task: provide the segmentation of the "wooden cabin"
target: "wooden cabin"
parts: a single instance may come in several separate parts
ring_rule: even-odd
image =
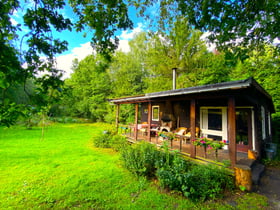
[[[204,137],[218,141],[222,140],[226,140],[228,144],[228,148],[224,151],[228,158],[232,166],[235,166],[239,156],[247,157],[248,151],[253,152],[257,158],[261,158],[264,154],[265,144],[271,141],[271,113],[275,112],[271,96],[252,78],[248,79],[186,88],[145,94],[145,95],[120,98],[109,100],[117,106],[116,124],[119,128],[119,106],[122,104],[135,104],[135,123],[129,127],[129,137],[134,141],[142,139],[153,142],[157,132],[162,131],[173,132],[182,127],[187,129],[185,133],[180,133],[178,142],[173,142],[173,146],[177,143],[180,151],[189,154],[190,157],[197,158],[199,148],[193,145],[191,140],[200,137]],[[188,150],[184,152],[184,146],[188,144]],[[154,143],[158,144],[158,140]]]

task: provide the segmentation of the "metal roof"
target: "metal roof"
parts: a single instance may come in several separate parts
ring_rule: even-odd
[[[271,101],[271,96],[255,81],[252,77],[247,79],[235,81],[226,82],[213,84],[198,86],[179,89],[164,91],[160,92],[148,93],[144,95],[127,97],[112,99],[108,100],[111,102],[116,104],[129,103],[135,103],[143,101],[146,101],[159,98],[166,97],[185,95],[195,94],[202,93],[207,93],[224,90],[228,90],[243,89],[253,87],[263,94],[265,97]]]

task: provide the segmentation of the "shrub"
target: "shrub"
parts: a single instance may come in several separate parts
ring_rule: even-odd
[[[95,147],[108,148],[112,147],[111,146],[110,141],[112,137],[110,133],[105,132],[100,135],[95,136],[93,139],[93,143]]]
[[[124,165],[127,169],[133,173],[134,173],[139,176],[142,176],[153,177],[155,173],[156,169],[155,165],[158,157],[159,153],[156,147],[156,146],[146,142],[140,142],[142,143],[132,145],[127,147],[126,148],[121,150],[121,157],[124,163]]]
[[[115,149],[119,149],[121,141],[125,142],[124,141],[123,138],[120,137],[122,136],[116,135],[116,131],[112,125],[106,125],[106,127],[101,124],[100,125],[101,127],[105,127],[106,130],[105,130],[101,133],[93,138],[93,143],[95,147],[106,148],[111,148],[111,147]],[[114,137],[115,135],[118,137]]]
[[[192,165],[190,162],[185,160],[179,156],[175,152],[175,154],[171,156],[172,158],[170,162],[166,162],[166,163],[163,167],[159,167],[156,173],[156,175],[158,179],[161,186],[166,187],[173,190],[181,191],[181,187],[183,183],[183,179],[185,174],[189,171]]]
[[[128,148],[125,146],[128,145],[128,141],[127,141],[126,137],[125,137],[121,135],[111,135],[111,139],[109,139],[109,141],[110,147],[111,147],[116,151],[120,151],[124,149],[124,148]]]
[[[204,165],[197,165],[191,170],[183,176],[183,182],[181,190],[185,196],[195,201],[204,201],[207,199],[213,199],[221,196],[224,190],[230,190],[234,188],[233,177],[225,169],[212,166]]]

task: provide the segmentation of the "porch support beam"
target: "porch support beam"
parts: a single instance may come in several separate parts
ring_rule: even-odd
[[[135,126],[134,130],[135,132],[134,133],[134,138],[136,142],[138,138],[138,114],[139,106],[136,102],[135,107]]]
[[[151,132],[150,132],[152,121],[152,105],[150,101],[148,104],[148,122],[147,135],[148,141],[151,141]]]
[[[190,124],[191,140],[192,140],[196,138],[195,134],[196,118],[196,100],[194,99],[191,100],[190,109]],[[195,144],[194,146],[191,142],[190,149],[190,156],[191,158],[195,158],[196,156],[196,149]]]
[[[237,156],[236,151],[237,153],[236,144],[236,115],[235,102],[235,98],[233,97],[229,97],[228,102],[228,130],[229,148],[229,157],[231,162],[231,166],[234,167],[236,164],[236,158]]]
[[[117,104],[116,107],[116,124],[115,122],[116,126],[116,130],[118,134],[119,121],[119,118],[120,104]]]

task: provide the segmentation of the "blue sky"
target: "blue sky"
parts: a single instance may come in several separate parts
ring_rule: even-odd
[[[91,48],[90,44],[92,33],[88,30],[79,33],[74,30],[72,32],[68,31],[59,32],[53,31],[53,36],[62,40],[66,40],[68,43],[68,50],[62,54],[57,56],[57,68],[65,71],[66,73],[64,77],[69,77],[71,71],[72,61],[76,58],[79,60],[81,60],[93,52],[92,48]],[[130,8],[129,13],[130,18],[133,20],[134,26],[134,30],[122,31],[118,31],[116,34],[120,40],[119,50],[126,52],[129,50],[128,41],[133,38],[134,35],[139,32],[145,30],[145,24],[142,18],[136,18],[136,12]],[[21,4],[22,8],[17,11],[15,11],[13,16],[11,20],[13,24],[22,24],[24,11],[29,7],[30,7],[30,3],[25,3],[25,1],[21,0]],[[61,11],[62,14],[75,22],[76,16],[71,9],[67,4]],[[28,32],[27,28],[22,25],[21,28],[22,32],[19,33],[20,37],[20,40],[22,36]],[[20,46],[20,41],[17,41],[16,45]],[[83,37],[84,33],[87,33],[87,37]],[[23,50],[25,47],[23,41]]]

